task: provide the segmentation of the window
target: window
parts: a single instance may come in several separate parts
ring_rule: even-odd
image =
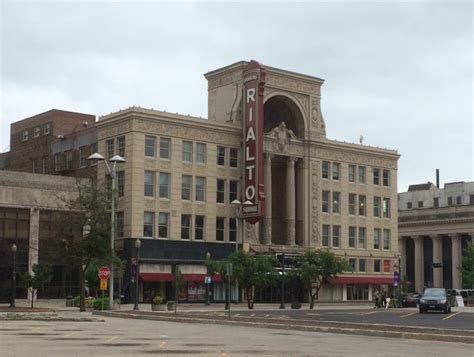
[[[22,139],[23,141],[27,141],[29,137],[29,135],[28,130],[24,130],[22,134]]]
[[[117,187],[118,197],[123,197],[124,195],[124,188],[125,172],[123,171],[118,171],[120,172],[116,172],[117,183]]]
[[[160,138],[160,158],[163,159],[170,159],[170,148],[171,140],[168,138]]]
[[[361,272],[365,272],[366,270],[366,259],[359,259],[359,267],[358,271]]]
[[[364,248],[365,250],[366,246],[366,228],[364,227],[359,227],[358,238],[358,247],[359,249]]]
[[[379,197],[374,197],[374,217],[381,217],[381,198]]]
[[[326,161],[322,161],[322,178],[329,179],[330,162]]]
[[[225,201],[225,180],[221,179],[217,179],[217,183],[216,202],[219,203],[224,203]]]
[[[42,173],[44,174],[48,174],[49,168],[49,161],[48,157],[44,157],[42,160]]]
[[[72,150],[69,150],[65,152],[66,165],[66,169],[69,170],[71,170],[73,165],[73,154]]]
[[[381,260],[377,259],[375,259],[374,262],[374,272],[380,273],[381,271]]]
[[[374,249],[380,249],[381,247],[381,229],[377,228],[374,228]]]
[[[411,209],[412,207],[412,202],[408,202],[407,205],[407,209]]]
[[[145,138],[145,156],[151,157],[155,157],[156,155],[156,137],[146,135]]]
[[[126,141],[125,140],[125,136],[122,136],[117,138],[117,152],[120,157],[125,158],[125,145]]]
[[[33,137],[35,138],[40,136],[40,127],[35,127],[33,130]]]
[[[145,171],[144,176],[144,196],[149,197],[154,197],[155,176],[155,172],[151,171]]]
[[[95,142],[91,144],[90,147],[90,153],[93,154],[98,152],[98,144],[99,143]]]
[[[202,143],[197,143],[196,146],[196,162],[204,164],[206,161],[206,144]]]
[[[386,229],[384,229],[383,232],[383,249],[390,249],[390,230]]]
[[[79,159],[80,167],[86,167],[88,163],[87,157],[89,156],[89,152],[88,152],[90,148],[87,146],[81,146],[79,149]]]
[[[170,178],[170,174],[161,172],[159,178],[160,179],[159,186],[159,197],[162,198],[169,198],[169,192]]]
[[[349,247],[351,248],[355,248],[356,236],[356,227],[351,227],[350,225],[349,230]]]
[[[114,147],[115,143],[114,139],[110,139],[106,141],[106,145],[107,159],[109,159],[114,156]]]
[[[39,159],[33,159],[32,162],[32,173],[39,173]],[[55,154],[55,171],[60,171],[60,154],[58,153],[59,154]]]
[[[194,239],[197,240],[204,240],[204,224],[205,220],[204,216],[198,215],[196,215],[195,218],[195,232]]]
[[[191,215],[187,215],[183,214],[182,216],[181,214],[181,239],[185,240],[189,240],[190,238],[190,232],[191,226],[190,228],[191,220]]]
[[[232,179],[229,183],[229,203],[237,199],[238,195],[238,181],[232,181]]]
[[[390,171],[388,170],[383,170],[383,186],[389,186],[390,184]]]
[[[50,133],[50,123],[46,123],[45,125],[44,123],[43,131],[43,135],[46,135]]]
[[[349,165],[348,176],[349,182],[355,182],[356,172],[356,166],[354,165]]]
[[[112,189],[112,179],[110,175],[106,175],[105,178],[105,187],[107,192],[110,192]]]
[[[356,204],[356,194],[350,193],[349,194],[349,214],[351,215],[355,215],[356,213],[356,208],[355,210]]]
[[[192,144],[191,142],[183,141],[182,144],[182,161],[187,162],[192,162]]]
[[[117,237],[120,238],[124,237],[124,212],[122,211],[118,212],[116,212],[116,229]]]
[[[160,212],[159,215],[159,238],[169,238],[169,213]]]
[[[423,208],[423,201],[418,201],[418,208]]]
[[[153,237],[154,214],[153,212],[146,212],[144,213],[144,217],[143,236],[146,237]]]
[[[191,200],[191,193],[192,177],[188,175],[182,175],[181,192],[181,199],[184,200]]]
[[[472,194],[469,196],[470,198],[469,200],[470,204],[474,204],[474,194]]]
[[[323,191],[322,194],[322,212],[329,212],[329,200],[330,192],[328,191]]]
[[[340,164],[338,163],[332,163],[332,179],[335,180],[339,180],[340,176]]]
[[[238,167],[238,149],[234,148],[230,148],[230,161],[229,163],[230,167],[234,167],[234,168]]]
[[[391,213],[390,210],[390,199],[388,198],[383,198],[383,217],[386,218],[390,218]]]
[[[354,273],[356,270],[356,259],[354,258],[349,258],[349,263],[351,267],[351,269]]]
[[[376,185],[380,185],[380,169],[376,168],[374,168],[373,171],[373,184]]]
[[[226,158],[225,156],[226,152],[226,148],[221,146],[217,146],[217,165],[221,166],[225,166]]]
[[[361,183],[365,183],[366,181],[366,167],[364,166],[359,166],[358,169],[358,182]]]
[[[453,203],[452,198],[452,197],[448,197],[448,205],[452,205],[452,201]]]
[[[330,226],[331,225],[323,225],[322,228],[322,245],[325,246],[329,246],[330,227]]]
[[[366,196],[364,195],[359,195],[359,205],[358,212],[360,216],[366,216]]]
[[[439,199],[438,197],[434,197],[433,200],[433,205],[435,208],[439,207]],[[474,198],[474,195],[473,196]]]
[[[383,263],[383,269],[384,273],[386,273],[390,272],[390,261],[388,260],[384,260]]]
[[[225,218],[221,217],[216,217],[216,241],[224,242],[225,232]]]
[[[237,222],[235,218],[229,218],[229,241],[232,242],[236,242],[237,238]]]
[[[196,177],[196,181],[195,183],[196,187],[195,192],[195,200],[198,201],[205,201],[205,191],[206,181],[205,177]]]
[[[340,192],[333,192],[333,199],[332,204],[333,202],[332,211],[334,213],[340,213]]]
[[[340,245],[340,227],[339,225],[335,225],[331,228],[333,228],[332,237],[332,246],[335,247],[339,247]]]
[[[457,196],[456,199],[456,204],[460,205],[461,203],[461,196]]]

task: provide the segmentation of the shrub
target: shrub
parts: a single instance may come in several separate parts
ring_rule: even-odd
[[[95,299],[92,297],[85,297],[85,306],[86,308],[90,308],[94,306],[93,304],[94,304]],[[73,306],[78,307],[80,307],[80,296],[75,296],[73,299]]]
[[[104,310],[109,310],[109,298],[107,297],[103,297],[105,298],[98,298],[93,301],[92,306],[94,310],[102,310],[102,305]]]
[[[152,300],[152,303],[156,305],[160,305],[166,303],[166,302],[165,298],[162,295],[158,294],[157,295],[156,294]]]
[[[73,299],[73,306],[76,307],[80,307],[80,296],[75,296]]]

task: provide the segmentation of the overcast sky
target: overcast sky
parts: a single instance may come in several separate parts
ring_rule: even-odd
[[[364,135],[364,144],[398,150],[401,155],[398,174],[399,192],[407,190],[409,184],[435,181],[435,169],[440,168],[441,183],[474,180],[473,157],[473,6],[471,2],[389,1],[236,2],[80,1],[5,1],[1,2],[0,152],[8,151],[10,123],[53,108],[102,115],[133,105],[198,116],[207,117],[207,85],[203,73],[242,60],[254,59],[271,66],[311,75],[325,79],[322,91],[322,109],[329,138],[356,143],[360,135]]]

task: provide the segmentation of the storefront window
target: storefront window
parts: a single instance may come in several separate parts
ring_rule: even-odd
[[[347,300],[368,300],[368,285],[366,284],[358,284],[354,285],[347,285]]]

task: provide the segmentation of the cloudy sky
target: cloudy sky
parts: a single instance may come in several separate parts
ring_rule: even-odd
[[[474,181],[473,156],[473,6],[471,1],[310,1],[219,2],[103,1],[2,1],[0,7],[1,48],[0,107],[0,152],[8,151],[10,123],[53,108],[103,115],[133,105],[207,117],[207,85],[203,73],[242,60],[254,59],[271,66],[316,76],[326,80],[322,90],[322,109],[329,138],[355,143],[362,134],[365,144],[394,149],[402,155],[399,164],[399,191],[405,191],[410,183],[435,182],[435,168],[441,169],[441,182]]]

